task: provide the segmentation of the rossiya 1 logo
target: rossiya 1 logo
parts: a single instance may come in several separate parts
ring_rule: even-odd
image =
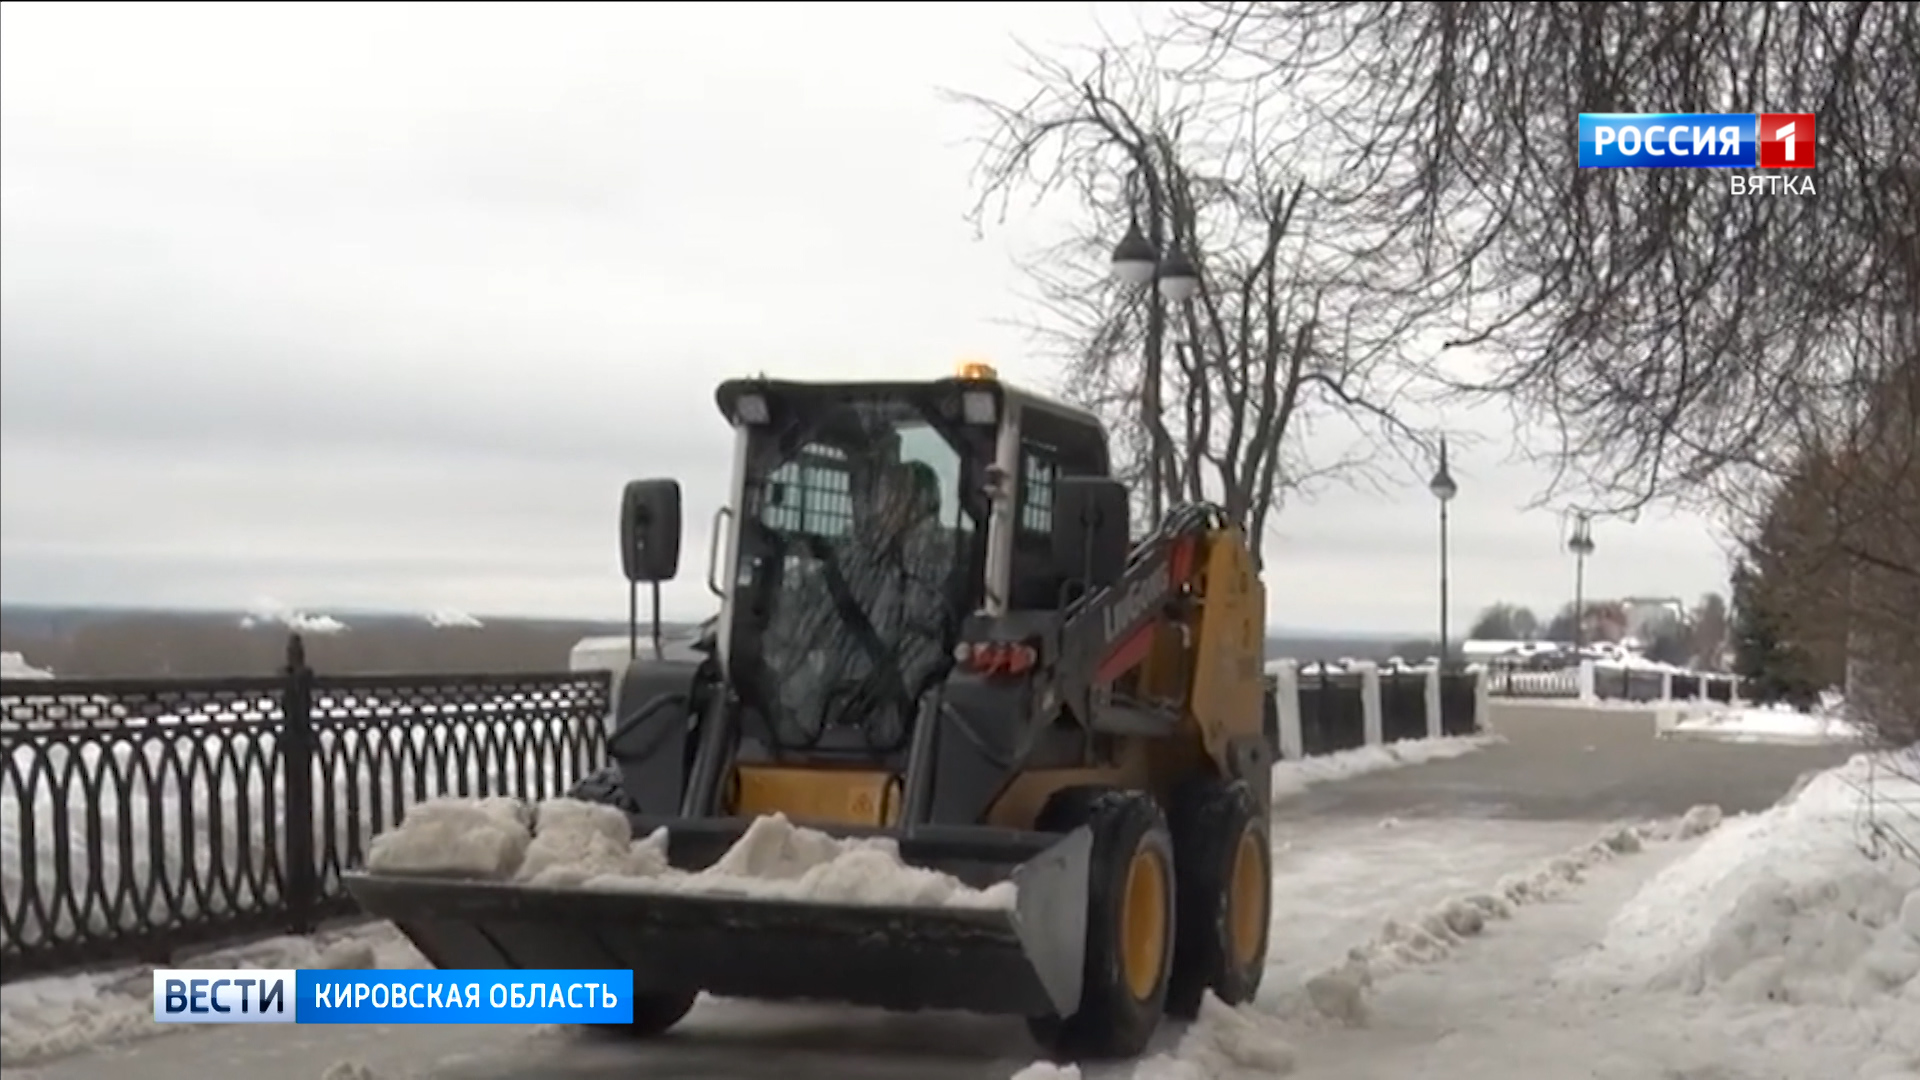
[[[1662,114],[1583,113],[1579,115],[1579,167],[1584,169],[1665,168],[1748,170],[1813,170],[1817,164],[1816,114],[1808,113],[1713,114],[1680,113]],[[1733,194],[1814,194],[1812,174],[1763,174],[1729,176]]]
[[[1760,168],[1814,168],[1816,163],[1815,114],[1770,113],[1758,115],[1758,164]]]

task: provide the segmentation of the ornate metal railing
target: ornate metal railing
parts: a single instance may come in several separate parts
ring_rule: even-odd
[[[397,823],[410,805],[441,794],[552,797],[602,761],[610,688],[606,673],[494,675],[330,676],[311,671],[296,636],[283,675],[271,678],[5,681],[0,688],[0,971],[8,979],[89,963],[118,960],[163,961],[182,948],[264,933],[311,931],[320,919],[356,910],[339,883],[340,871],[363,862],[371,837]]]

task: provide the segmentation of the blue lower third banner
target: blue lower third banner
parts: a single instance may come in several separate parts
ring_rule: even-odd
[[[442,1024],[453,1023],[518,1024],[624,1024],[633,1021],[633,976],[625,970],[155,970],[154,974],[154,1020],[165,1023]]]

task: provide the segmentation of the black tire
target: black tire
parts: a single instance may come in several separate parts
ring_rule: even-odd
[[[1175,794],[1172,821],[1176,866],[1178,929],[1166,1003],[1167,1013],[1186,1020],[1197,1016],[1204,993],[1209,990],[1230,1006],[1251,1001],[1261,986],[1270,937],[1272,860],[1269,822],[1250,787],[1243,781],[1226,782],[1209,778],[1188,783]],[[1243,868],[1242,860],[1255,860],[1251,868]]]
[[[1035,1039],[1055,1061],[1079,1061],[1136,1057],[1146,1048],[1162,1020],[1178,922],[1174,848],[1167,822],[1154,800],[1144,793],[1095,787],[1061,789],[1049,800],[1037,825],[1044,831],[1065,833],[1086,825],[1092,834],[1084,980],[1079,1008],[1072,1016],[1029,1017],[1029,1029]],[[1143,863],[1142,874],[1151,875],[1150,866],[1158,866],[1159,954],[1157,968],[1134,968],[1135,973],[1151,971],[1150,985],[1130,985],[1125,937],[1128,925],[1127,910],[1136,861]],[[1153,901],[1143,892],[1134,897],[1144,921],[1138,932],[1153,922]]]
[[[644,994],[636,995],[632,1022],[627,1024],[594,1024],[592,1028],[608,1036],[624,1039],[646,1039],[665,1033],[683,1019],[695,1004],[697,993],[692,991],[677,993]]]
[[[569,790],[567,797],[581,801],[611,806],[630,813],[638,812],[638,806],[624,791],[622,774],[618,766],[610,764],[584,776]]]

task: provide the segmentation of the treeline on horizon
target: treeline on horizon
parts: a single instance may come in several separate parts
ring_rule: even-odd
[[[66,678],[205,678],[272,675],[284,668],[292,627],[273,621],[244,622],[240,616],[168,612],[126,612],[67,621],[11,619],[0,622],[0,650],[21,654],[28,664]],[[497,620],[475,627],[437,627],[422,619],[371,619],[338,632],[301,632],[308,665],[320,673],[351,674],[418,673],[516,673],[566,670],[572,648],[584,637],[619,631],[600,621]]]
[[[237,613],[162,612],[57,612],[0,609],[0,650],[19,653],[29,665],[65,678],[207,678],[272,675],[283,669],[291,627],[275,621],[247,621]],[[566,670],[574,647],[583,637],[624,634],[624,624],[598,620],[486,619],[480,627],[437,627],[419,617],[340,617],[348,629],[332,633],[302,632],[308,664],[318,672],[340,674],[425,673],[519,673]],[[1267,656],[1307,660],[1424,658],[1436,652],[1436,642],[1365,635],[1291,631],[1267,637]]]

